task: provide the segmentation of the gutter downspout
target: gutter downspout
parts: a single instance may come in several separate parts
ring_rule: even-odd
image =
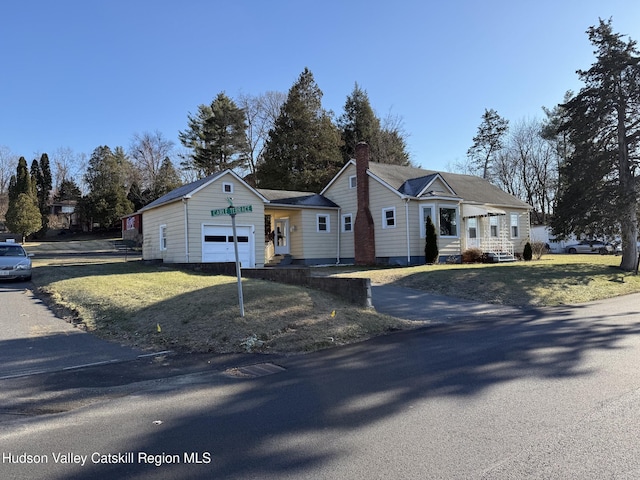
[[[189,258],[189,240],[188,235],[189,231],[188,224],[188,197],[183,197],[182,200],[184,207],[184,214],[185,236],[185,257],[186,263],[190,263]]]
[[[341,208],[338,208],[337,228],[337,250],[336,265],[340,265],[340,245],[341,235],[340,237],[341,229]]]
[[[408,198],[409,197],[405,198],[405,212],[406,232],[407,254],[407,266],[409,266],[411,262],[410,259],[411,255],[410,254],[410,241],[409,218],[409,207],[408,207],[410,199]]]

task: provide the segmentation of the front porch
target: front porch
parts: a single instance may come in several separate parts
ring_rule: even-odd
[[[514,242],[510,241],[510,228],[507,222],[507,215],[502,213],[493,213],[489,214],[474,216],[465,218],[466,226],[466,235],[464,249],[476,248],[482,251],[483,255],[493,262],[511,262],[516,261]]]

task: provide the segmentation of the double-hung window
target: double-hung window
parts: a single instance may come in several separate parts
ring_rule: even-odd
[[[494,237],[494,238],[498,237],[499,229],[499,217],[494,215],[489,217],[490,231],[490,237]]]
[[[470,239],[476,239],[477,237],[477,218],[475,217],[471,217],[467,219],[467,223],[468,237]]]
[[[323,214],[318,214],[317,217],[317,232],[330,232],[330,220],[329,215]]]
[[[519,217],[518,213],[511,213],[510,216],[510,228],[511,238],[518,238],[519,236]]]
[[[382,229],[392,228],[396,228],[396,211],[394,206],[390,208],[386,208],[382,210]]]
[[[423,205],[421,208],[421,238],[426,238],[426,229],[427,219],[430,218],[432,223],[435,228],[436,222],[433,212],[434,212],[434,206],[428,205],[430,206]]]
[[[353,215],[351,214],[344,214],[346,215],[342,215],[342,232],[352,232],[353,230]]]
[[[162,225],[161,224],[159,233],[160,243],[160,250],[163,251],[167,250],[167,227],[166,225]]]

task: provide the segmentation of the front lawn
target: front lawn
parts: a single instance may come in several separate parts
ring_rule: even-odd
[[[245,317],[240,316],[236,277],[201,274],[181,271],[161,266],[109,257],[97,258],[66,257],[56,260],[39,259],[35,256],[33,282],[46,302],[56,306],[59,314],[104,338],[147,349],[168,349],[176,351],[225,353],[249,351],[282,352],[305,352],[358,341],[393,330],[418,327],[420,323],[401,320],[348,304],[328,294],[305,288],[252,279],[243,280]]]
[[[359,341],[394,330],[415,328],[425,323],[407,321],[379,314],[373,310],[355,307],[329,294],[305,288],[252,279],[244,279],[245,318],[239,314],[236,278],[194,273],[112,257],[40,259],[35,256],[33,282],[45,300],[56,307],[61,315],[104,338],[147,349],[221,353],[256,351],[287,353],[306,352]],[[313,270],[318,274],[369,277],[373,284],[394,284],[486,303],[536,306],[570,304],[640,292],[640,276],[618,270],[619,257],[591,255],[548,255],[537,261],[501,264],[435,265],[398,268],[320,268]]]
[[[393,284],[476,301],[495,304],[549,306],[580,303],[632,293],[640,292],[640,276],[619,270],[620,256],[582,255],[547,255],[539,260],[498,264],[428,265],[400,268],[368,269],[327,269],[327,273],[345,276],[369,277],[374,284]]]

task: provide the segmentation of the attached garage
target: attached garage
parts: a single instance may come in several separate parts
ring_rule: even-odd
[[[202,250],[202,263],[221,262],[235,262],[233,231],[232,227],[228,226],[212,225],[203,225]],[[255,267],[254,251],[255,239],[255,231],[253,227],[249,226],[236,226],[238,241],[238,255],[242,267]]]

